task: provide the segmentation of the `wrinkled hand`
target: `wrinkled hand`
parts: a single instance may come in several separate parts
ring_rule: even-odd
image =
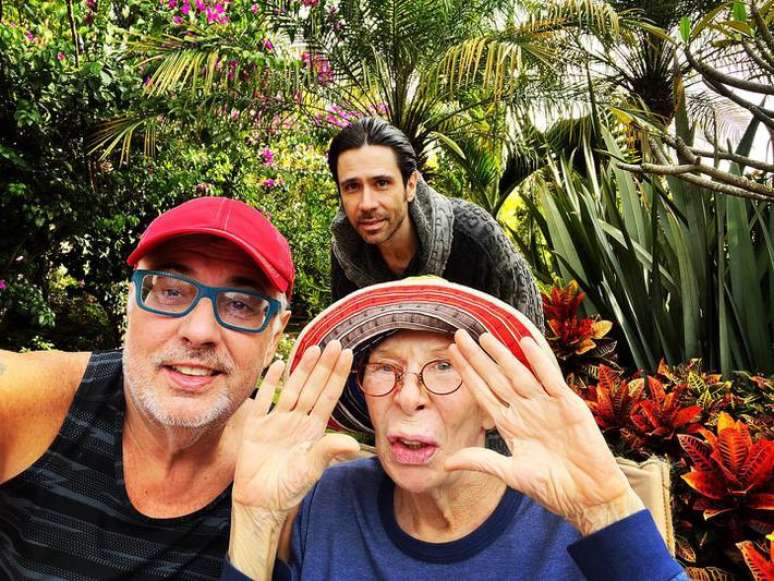
[[[495,475],[512,488],[525,494],[552,512],[567,519],[583,533],[588,534],[642,508],[609,449],[587,405],[566,384],[554,358],[530,338],[521,339],[520,346],[533,372],[524,365],[501,343],[488,333],[481,336],[479,346],[465,331],[458,331],[453,345],[449,348],[452,363],[461,373],[464,382],[472,391],[479,403],[493,419],[496,427],[513,454],[510,458],[482,448],[467,448],[451,456],[446,463],[447,470],[474,470]]]
[[[309,348],[284,386],[277,404],[272,411],[268,411],[284,366],[281,361],[272,364],[259,390],[251,415],[246,423],[236,466],[232,496],[233,504],[278,514],[287,513],[300,503],[307,492],[319,479],[325,469],[333,459],[354,457],[360,446],[352,437],[340,434],[325,435],[325,428],[344,386],[351,367],[352,355],[350,350],[342,350],[339,342],[330,342],[321,354],[318,346]]]

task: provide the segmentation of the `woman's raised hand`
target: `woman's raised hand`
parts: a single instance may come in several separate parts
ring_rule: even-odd
[[[618,466],[585,402],[567,386],[553,356],[541,347],[531,338],[522,338],[520,346],[531,369],[524,365],[500,342],[488,333],[481,336],[479,345],[464,331],[458,331],[450,351],[451,360],[482,407],[492,418],[498,431],[510,449],[512,456],[507,457],[483,448],[469,448],[459,451],[446,461],[448,470],[475,470],[497,476],[510,487],[525,494],[549,510],[569,521],[585,535],[643,508]]]
[[[331,461],[338,458],[350,458],[357,454],[360,445],[352,437],[340,434],[324,434],[327,423],[346,382],[352,363],[352,351],[342,350],[338,341],[332,341],[322,352],[315,346],[306,350],[297,367],[285,383],[276,406],[269,410],[284,367],[281,361],[271,365],[259,390],[251,415],[246,422],[236,467],[232,496],[234,504],[278,513],[287,513],[299,504],[309,489],[315,484]]]

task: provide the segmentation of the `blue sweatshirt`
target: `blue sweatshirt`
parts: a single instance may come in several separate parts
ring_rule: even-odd
[[[642,581],[688,581],[682,570],[670,556],[648,511],[644,510],[584,538],[569,524],[523,495],[509,489],[488,519],[477,529],[461,539],[444,543],[427,543],[409,536],[397,525],[393,507],[394,485],[374,457],[337,465],[329,469],[304,500],[293,528],[290,563],[276,562],[274,579],[330,580],[335,579],[435,580],[478,579],[541,580]],[[226,562],[221,579],[231,581],[248,579]]]

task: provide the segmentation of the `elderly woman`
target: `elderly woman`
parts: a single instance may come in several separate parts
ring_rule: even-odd
[[[419,278],[368,287],[333,304],[304,330],[291,357],[292,371],[273,410],[268,412],[283,367],[272,365],[256,399],[250,423],[246,426],[234,483],[231,543],[223,578],[356,579],[575,579],[666,580],[687,579],[670,557],[651,518],[618,467],[584,402],[566,385],[546,343],[527,318],[493,297],[438,279]],[[324,434],[332,413],[333,425],[374,435],[376,456],[327,467],[331,461],[357,455],[359,444],[347,434]],[[510,458],[483,448],[486,430],[497,429],[511,451]]]

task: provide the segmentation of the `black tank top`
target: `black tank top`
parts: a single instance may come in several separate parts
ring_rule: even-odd
[[[230,487],[205,508],[184,517],[161,519],[148,518],[135,510],[128,498],[123,477],[122,430],[125,407],[120,350],[93,354],[61,430],[47,452],[28,469],[0,487],[0,579],[69,579],[73,580],[108,579],[218,579],[227,548],[230,514]]]

